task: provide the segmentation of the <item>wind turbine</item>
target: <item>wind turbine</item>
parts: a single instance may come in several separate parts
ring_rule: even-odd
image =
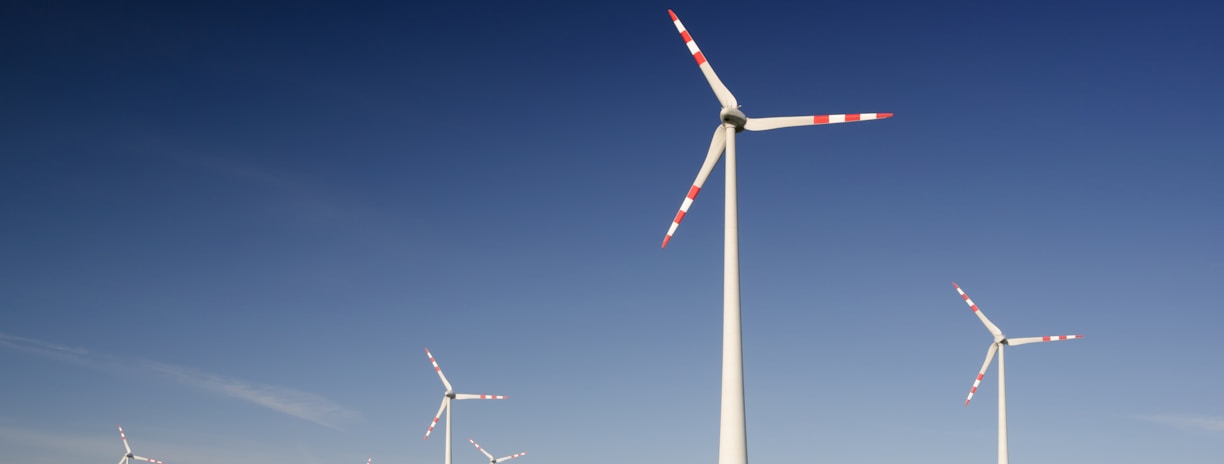
[[[497,464],[501,462],[516,458],[528,454],[525,452],[523,452],[500,458],[493,458],[493,456],[485,450],[473,440],[469,438],[469,442],[471,442],[478,450],[489,458],[491,464]]]
[[[117,464],[130,464],[130,460],[135,459],[135,460],[144,461],[157,464],[164,464],[163,461],[152,459],[145,457],[134,455],[128,443],[124,432],[120,424],[118,429],[125,448],[126,453],[121,458]]]
[[[440,407],[425,435],[423,440],[427,440],[440,419],[443,412],[446,411],[445,464],[451,464],[451,410],[450,405],[452,400],[479,399],[506,399],[508,396],[493,395],[459,394],[455,393],[451,385],[441,370],[437,362],[427,348],[426,350],[427,356],[441,380],[446,390]]]
[[[673,22],[721,104],[720,125],[716,128],[704,163],[673,221],[661,246],[665,248],[725,149],[726,161],[724,260],[724,310],[721,401],[719,449],[719,464],[747,464],[743,378],[738,237],[735,135],[743,130],[761,131],[790,127],[873,120],[891,117],[891,113],[836,114],[805,116],[750,118],[743,113],[735,97],[720,80],[691,36],[673,11],[668,10]]]
[[[953,281],[954,287],[964,300],[983,323],[994,339],[988,349],[985,361],[981,368],[965,401],[967,407],[980,384],[993,358],[997,352],[998,360],[998,464],[1008,464],[1008,454],[1004,358],[1004,347],[1020,345],[1032,343],[1078,339],[1083,338],[1083,335],[1073,335],[1015,338],[1007,338],[998,327],[991,322],[963,290]]]

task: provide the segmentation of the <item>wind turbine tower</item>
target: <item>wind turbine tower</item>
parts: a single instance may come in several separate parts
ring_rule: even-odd
[[[445,390],[441,405],[437,413],[433,419],[423,439],[427,440],[440,419],[445,410],[446,416],[445,451],[445,464],[452,464],[451,415],[451,401],[456,400],[479,399],[506,399],[507,396],[496,395],[472,394],[461,394],[455,393],[451,385],[443,373],[438,364],[427,348],[426,350],[427,356],[442,382]]]
[[[720,122],[716,128],[705,160],[692,186],[689,190],[662,243],[663,249],[667,246],[709,175],[725,151],[726,155],[725,178],[724,261],[724,308],[719,453],[718,464],[747,464],[743,374],[740,293],[736,169],[736,134],[742,131],[762,131],[791,127],[875,120],[892,117],[892,113],[835,114],[803,116],[750,118],[743,113],[735,97],[714,72],[711,65],[675,13],[668,10],[674,24],[721,105],[719,116]]]
[[[1032,343],[1067,340],[1081,339],[1084,335],[1071,335],[1017,338],[1007,338],[997,326],[993,324],[961,288],[953,281],[954,287],[991,334],[994,339],[988,349],[985,361],[978,374],[965,401],[967,407],[982,380],[997,351],[998,362],[998,464],[1008,464],[1008,448],[1004,359],[1004,347],[1022,345]]]

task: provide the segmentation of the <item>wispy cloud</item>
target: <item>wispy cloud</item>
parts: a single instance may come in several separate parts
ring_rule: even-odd
[[[1218,417],[1198,415],[1180,414],[1159,414],[1157,415],[1143,415],[1135,416],[1139,419],[1175,427],[1180,429],[1193,430],[1212,432],[1224,432],[1224,417]]]
[[[65,346],[37,340],[0,333],[0,345],[13,349],[41,356],[88,367],[103,368],[102,364],[112,364],[114,360],[94,355],[84,349]]]
[[[97,370],[112,371],[120,368],[141,369],[153,372],[183,384],[216,394],[249,402],[294,417],[339,430],[340,426],[361,419],[359,413],[316,394],[290,388],[259,384],[224,376],[198,369],[145,360],[128,361],[109,355],[96,353],[85,349],[60,345],[43,341],[0,333],[0,346]]]
[[[187,385],[226,396],[243,400],[295,417],[339,430],[339,424],[350,422],[359,418],[359,414],[327,399],[311,393],[282,387],[256,384],[195,369],[153,362],[145,362],[144,365],[154,371]]]

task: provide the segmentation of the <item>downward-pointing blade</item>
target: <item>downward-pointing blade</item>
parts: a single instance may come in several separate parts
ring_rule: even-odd
[[[118,429],[127,454],[131,454],[132,452],[128,443],[124,432],[121,426],[122,425],[118,425]],[[126,454],[125,457],[126,459]]]
[[[973,385],[965,402],[965,406],[967,406],[980,384],[996,352],[999,348],[999,343],[992,343],[988,350],[985,361],[973,383]]]
[[[493,456],[485,450],[473,440],[469,438],[469,442],[475,446],[479,451],[488,457],[491,461],[494,460]]]
[[[129,460],[126,454],[118,461],[118,463],[116,464],[124,464],[129,462]]]
[[[738,106],[736,99],[725,85],[719,79],[691,36],[673,11],[669,9],[668,12],[675,26],[681,35],[723,108],[737,108]]]
[[[425,350],[430,361],[435,370],[439,376],[447,391],[450,392],[454,390],[451,385],[446,378],[440,368],[440,367],[428,349],[426,348]]]
[[[726,130],[721,125],[716,128],[705,160],[693,184],[689,190],[664,239],[661,248],[666,247],[705,182],[721,157],[726,145]]]
[[[504,457],[494,460],[494,464],[498,463],[519,457],[524,455],[528,453],[525,452],[520,452],[522,453],[519,453]]]
[[[477,399],[507,399],[509,396],[501,395],[495,395],[473,394],[455,394],[455,400]]]
[[[745,125],[745,129],[753,131],[761,131],[789,127],[843,123],[881,119],[892,117],[893,113],[860,113],[858,114],[838,114],[807,116],[775,117],[759,118],[749,118]]]
[[[1079,339],[1085,337],[1082,335],[1064,335],[1062,336],[1028,337],[1020,338],[1008,338],[1007,343],[1012,346],[1033,343],[1055,341]]]
[[[1003,337],[1001,330],[991,322],[970,298],[954,281],[953,284],[957,291],[962,297],[967,304],[983,323],[993,336],[994,335],[997,341],[1001,340]]]
[[[428,428],[427,432],[424,436],[423,440],[427,440],[432,431],[435,427],[439,421],[442,414],[448,405],[449,403],[449,397],[443,397],[441,405],[439,409]]]

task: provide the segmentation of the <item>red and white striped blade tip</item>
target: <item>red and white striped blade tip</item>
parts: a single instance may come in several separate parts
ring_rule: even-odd
[[[454,399],[458,400],[473,399],[508,399],[508,396],[504,395],[467,394],[456,394]]]
[[[817,115],[813,116],[813,124],[823,124],[851,122],[866,120],[873,120],[889,118],[894,115],[891,113],[855,113],[851,114],[839,114]]]

